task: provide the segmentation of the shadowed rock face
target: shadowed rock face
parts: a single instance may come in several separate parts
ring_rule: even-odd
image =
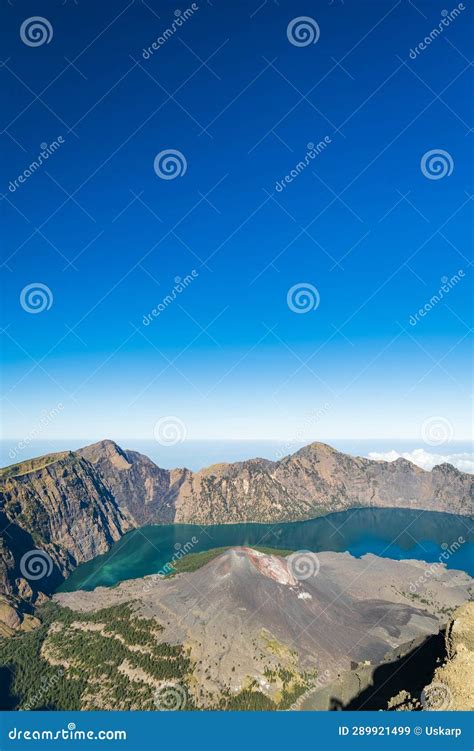
[[[419,587],[416,596],[410,592],[410,583],[418,579],[426,564],[414,561],[398,562],[369,555],[357,559],[346,553],[295,554],[286,558],[267,555],[245,548],[233,548],[195,572],[178,575],[168,580],[152,577],[124,582],[112,589],[99,588],[92,592],[62,593],[54,596],[57,602],[74,610],[89,612],[133,600],[140,615],[155,618],[163,628],[160,638],[165,642],[184,645],[193,662],[193,685],[197,687],[196,702],[217,701],[223,692],[237,693],[253,681],[272,699],[278,691],[278,681],[268,678],[282,670],[303,681],[310,677],[329,676],[331,680],[351,669],[351,664],[368,661],[373,666],[439,630],[449,612],[467,599],[473,582],[468,575],[439,567],[431,579]]]
[[[137,525],[172,522],[210,524],[252,521],[265,522],[307,519],[332,512],[367,506],[422,509],[460,514],[472,514],[473,477],[446,464],[435,467],[430,473],[403,459],[392,462],[380,462],[343,454],[324,444],[314,443],[277,462],[257,459],[231,464],[218,464],[194,473],[186,469],[162,470],[146,457],[136,452],[122,450],[111,441],[104,441],[78,451],[92,463],[121,506],[132,515]]]
[[[77,565],[107,551],[132,525],[127,513],[122,512],[110,491],[103,483],[94,467],[83,457],[71,453],[59,455],[51,461],[36,460],[28,463],[25,472],[23,465],[3,471],[0,476],[0,599],[4,604],[17,609],[20,604],[37,602],[38,593],[51,592],[64,575],[71,572]],[[39,548],[46,553],[44,566],[49,575],[26,580],[21,569],[21,561],[24,554]],[[10,628],[13,622],[10,611],[8,611]]]

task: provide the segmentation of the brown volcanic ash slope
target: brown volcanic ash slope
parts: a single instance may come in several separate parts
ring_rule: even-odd
[[[380,462],[343,454],[324,444],[314,443],[277,462],[256,459],[230,464],[218,464],[194,473],[186,469],[162,470],[146,457],[134,451],[124,451],[111,441],[102,441],[77,452],[93,464],[105,485],[114,495],[122,509],[129,512],[137,525],[172,522],[210,524],[252,521],[264,522],[291,521],[311,518],[328,513],[356,507],[381,507],[414,508],[468,515],[472,513],[473,477],[446,464],[435,467],[430,473],[403,459],[392,462]]]
[[[162,627],[159,641],[184,645],[192,666],[186,688],[197,706],[213,706],[222,696],[234,695],[251,686],[277,702],[282,690],[291,686],[306,686],[322,675],[335,677],[350,670],[354,663],[369,661],[375,666],[405,645],[407,650],[430,635],[436,634],[450,612],[466,600],[474,582],[467,574],[438,567],[434,575],[412,595],[409,582],[416,582],[427,565],[416,561],[398,562],[369,555],[357,559],[346,553],[299,554],[285,558],[266,555],[247,548],[233,548],[195,572],[178,575],[168,580],[152,577],[124,582],[112,589],[99,588],[92,592],[63,593],[54,596],[60,605],[86,613],[133,600],[138,615],[155,618]],[[295,577],[309,574],[307,579]]]

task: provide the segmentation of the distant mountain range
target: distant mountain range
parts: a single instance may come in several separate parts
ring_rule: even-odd
[[[79,564],[107,551],[129,529],[149,524],[177,523],[217,524],[243,522],[276,522],[309,519],[332,512],[367,506],[422,509],[466,515],[472,513],[473,476],[461,472],[448,464],[441,464],[428,473],[403,458],[390,463],[341,454],[325,444],[314,443],[276,462],[258,459],[230,464],[217,464],[197,472],[186,469],[163,470],[145,456],[134,451],[125,451],[112,441],[105,440],[74,452],[64,452],[36,458],[0,470],[0,621],[10,629],[21,627],[20,609],[36,604],[40,592],[48,592]],[[22,556],[34,549],[44,550],[49,556],[51,567],[47,577],[26,579],[21,567]]]

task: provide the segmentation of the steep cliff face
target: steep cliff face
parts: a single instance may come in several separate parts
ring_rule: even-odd
[[[133,519],[136,526],[158,523],[172,523],[175,519],[174,499],[176,495],[175,488],[179,487],[181,477],[186,475],[187,470],[175,470],[171,472],[160,468],[147,457],[134,451],[125,451],[112,441],[106,440],[80,449],[77,453],[91,463],[115,498],[121,508],[126,509]]]
[[[433,674],[432,680],[420,691],[415,689],[409,684],[389,701],[387,708],[392,710],[405,711],[427,709],[433,711],[474,711],[474,604],[472,600],[465,603],[455,610],[451,617],[444,634],[445,647],[444,658],[441,665],[437,664],[432,664]]]
[[[177,522],[222,523],[232,521],[286,521],[311,518],[326,513],[367,506],[423,509],[461,514],[472,513],[473,478],[449,465],[442,465],[427,473],[404,459],[393,462],[379,462],[345,455],[323,444],[315,443],[276,463],[256,460],[230,465],[217,465],[184,478],[175,502]]]
[[[105,486],[91,463],[76,454],[68,453],[45,458],[2,470],[0,474],[0,593],[4,607],[36,603],[39,593],[51,592],[62,578],[79,564],[103,553],[131,527],[132,523],[127,513],[121,511],[110,490]]]
[[[231,464],[220,464],[195,472],[184,469],[162,470],[146,457],[134,451],[123,451],[111,441],[103,441],[78,452],[93,463],[106,487],[110,489],[122,508],[131,514],[137,525],[174,522],[208,524],[253,521],[270,522],[306,519],[332,512],[367,506],[423,509],[458,514],[472,514],[473,477],[447,464],[441,465],[428,472],[403,459],[392,462],[380,462],[343,454],[324,444],[314,443],[277,462],[257,459]]]

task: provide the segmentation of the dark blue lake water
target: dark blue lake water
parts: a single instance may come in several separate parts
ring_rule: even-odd
[[[114,545],[108,553],[78,567],[61,587],[59,591],[90,590],[98,586],[112,586],[123,580],[142,577],[160,571],[184,545],[191,546],[190,552],[199,552],[218,547],[249,545],[293,550],[330,551],[348,551],[357,557],[369,553],[399,560],[412,558],[429,562],[439,562],[441,556],[456,543],[457,550],[448,556],[446,564],[449,568],[460,569],[474,575],[474,547],[473,524],[471,518],[442,513],[397,509],[358,509],[332,514],[309,521],[275,524],[233,524],[202,527],[194,525],[161,525],[144,527],[130,532]]]

